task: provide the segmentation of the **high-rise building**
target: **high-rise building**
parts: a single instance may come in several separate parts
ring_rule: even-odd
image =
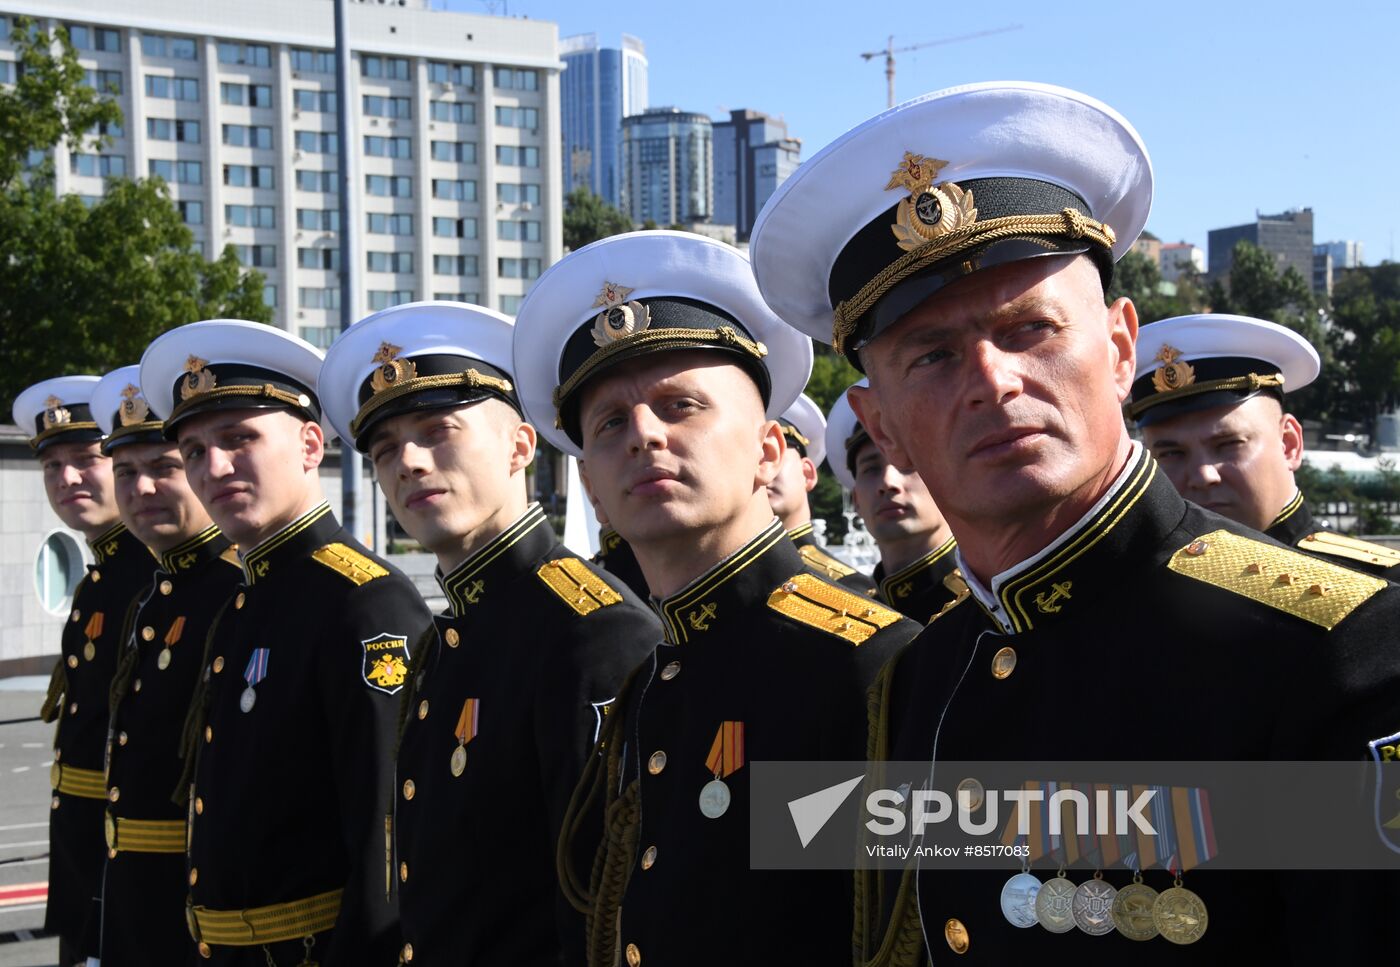
[[[1233,263],[1233,248],[1241,241],[1247,241],[1272,254],[1280,274],[1288,268],[1294,268],[1305,281],[1311,282],[1314,277],[1313,242],[1313,213],[1310,207],[1275,215],[1257,216],[1254,222],[1213,230],[1208,233],[1208,260],[1210,277],[1220,279],[1228,275]]]
[[[708,115],[684,112],[674,107],[658,107],[624,119],[622,146],[623,177],[621,208],[636,224],[651,221],[662,227],[693,222],[710,222],[713,211],[713,185],[712,122]]]
[[[1315,246],[1314,252],[1320,253],[1324,251],[1331,256],[1333,268],[1337,270],[1358,268],[1364,265],[1364,247],[1361,241],[1342,240],[1319,243]]]
[[[1200,274],[1204,274],[1206,269],[1205,253],[1192,243],[1183,242],[1160,244],[1158,262],[1161,276],[1164,281],[1174,282],[1189,268]]]
[[[350,212],[338,211],[337,86],[332,4],[323,0],[131,0],[105,5],[84,0],[0,0],[0,25],[7,36],[15,14],[33,15],[43,27],[66,26],[93,85],[117,98],[125,121],[101,151],[56,150],[57,189],[86,196],[101,196],[106,175],[161,176],[204,253],[213,259],[226,244],[266,276],[266,295],[279,325],[324,347],[340,326],[339,229],[342,218],[355,219],[354,259],[360,271],[355,315],[416,299],[451,298],[513,313],[534,278],[562,253],[558,33],[554,23],[431,11],[424,0],[351,3],[346,27],[353,58],[350,73]],[[14,77],[13,47],[0,39],[0,82]]]
[[[623,117],[643,113],[648,106],[648,64],[642,40],[623,33],[621,48],[600,48],[596,33],[568,37],[560,41],[560,54],[566,68],[561,78],[561,127],[563,138],[562,165],[565,193],[584,186],[613,205],[621,204],[621,130]]]
[[[714,222],[735,226],[738,239],[745,242],[751,233],[757,214],[779,185],[795,171],[800,162],[801,140],[788,136],[786,122],[752,110],[731,110],[729,120],[715,122],[713,126],[714,152]]]

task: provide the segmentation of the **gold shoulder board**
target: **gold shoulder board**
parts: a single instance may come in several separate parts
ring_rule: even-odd
[[[946,589],[954,593],[955,597],[944,604],[940,610],[930,617],[929,624],[946,614],[969,597],[971,592],[959,569],[955,569],[944,577],[942,582]]]
[[[1297,545],[1300,549],[1386,568],[1400,565],[1400,550],[1345,535],[1322,531],[1307,536]]]
[[[807,626],[819,629],[858,645],[884,628],[901,620],[902,615],[862,596],[828,583],[815,575],[802,573],[787,580],[770,594],[767,604],[770,608]]]
[[[1380,589],[1388,586],[1386,581],[1284,548],[1263,543],[1221,529],[1196,539],[1173,555],[1168,564],[1174,572],[1224,589],[1330,630]]]
[[[538,578],[580,616],[585,616],[597,610],[620,602],[623,598],[601,578],[596,575],[579,559],[572,557],[565,557],[548,562],[537,570]]]
[[[236,567],[241,567],[241,563],[238,554],[238,547],[235,543],[220,554],[220,559]]]
[[[358,586],[389,574],[388,570],[376,562],[349,546],[342,543],[332,543],[322,547],[313,553],[314,559],[343,576]]]
[[[799,553],[810,566],[826,575],[833,580],[837,580],[855,573],[855,570],[813,545],[808,544],[798,547]]]

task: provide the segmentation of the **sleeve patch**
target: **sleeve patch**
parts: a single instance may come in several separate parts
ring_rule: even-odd
[[[836,558],[826,553],[814,545],[807,544],[798,547],[799,553],[808,565],[832,579],[837,580],[855,573],[855,569],[845,564]]]
[[[1170,569],[1189,578],[1211,584],[1329,630],[1386,585],[1386,581],[1284,548],[1276,547],[1220,529],[1196,539],[1173,555],[1168,564]]]
[[[408,663],[407,637],[385,632],[361,642],[363,650],[362,676],[366,684],[372,689],[392,695],[401,690],[407,677]]]
[[[342,543],[331,543],[317,550],[312,554],[315,560],[341,575],[356,585],[361,586],[371,581],[388,575],[389,571],[377,562],[349,546]]]
[[[1308,535],[1298,545],[1301,549],[1367,564],[1388,568],[1400,565],[1400,551],[1386,546],[1344,535],[1324,531]]]
[[[802,624],[830,633],[855,645],[859,645],[883,629],[902,620],[901,614],[838,586],[831,585],[816,575],[804,573],[794,576],[773,591],[768,598],[768,607]]]
[[[537,570],[537,577],[566,604],[582,617],[605,607],[622,602],[622,597],[601,578],[591,571],[582,560],[571,557],[564,557],[546,563]]]

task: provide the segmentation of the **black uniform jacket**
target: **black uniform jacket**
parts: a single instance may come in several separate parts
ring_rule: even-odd
[[[662,618],[665,641],[634,675],[605,729],[603,744],[580,785],[580,802],[591,792],[606,806],[604,838],[596,863],[565,877],[590,909],[590,962],[605,965],[620,953],[624,963],[710,964],[718,957],[730,964],[848,964],[850,960],[850,872],[754,872],[749,869],[750,762],[762,760],[842,760],[864,758],[865,688],[889,656],[918,632],[918,626],[872,600],[813,574],[776,519],[748,544],[677,593],[655,604]],[[727,787],[731,803],[713,819],[700,809],[701,789],[718,777]]]
[[[436,619],[437,632],[414,658],[397,766],[395,871],[405,943],[412,945],[412,965],[507,964],[550,965],[582,959],[584,918],[564,902],[556,878],[555,849],[567,804],[602,723],[626,676],[655,646],[661,634],[655,615],[616,578],[588,564],[560,544],[538,504],[440,581],[451,610]]]
[[[1380,576],[1392,581],[1400,580],[1400,550],[1350,536],[1324,530],[1314,521],[1309,507],[1300,491],[1269,526],[1265,533],[1272,538],[1306,553],[1345,567]]]
[[[295,902],[342,891],[332,928],[318,931],[309,959],[327,967],[392,961],[400,944],[396,912],[387,895],[385,818],[389,807],[400,692],[406,685],[408,650],[431,625],[431,615],[407,577],[364,549],[341,527],[324,502],[242,556],[243,580],[217,620],[208,645],[208,686],[193,733],[197,757],[189,809],[189,893],[195,911],[233,912]],[[213,962],[266,965],[261,948],[214,942]],[[268,945],[277,964],[301,962],[302,942],[296,940]]]
[[[1368,758],[1368,741],[1400,731],[1400,590],[1383,581],[1310,558],[1183,500],[1146,451],[1136,450],[1107,500],[1036,559],[994,582],[992,609],[970,595],[935,620],[891,666],[887,699],[873,717],[879,727],[875,745],[889,760],[955,761],[1332,760]],[[939,964],[1358,962],[1390,941],[1394,874],[1190,871],[1184,881],[1208,906],[1209,926],[1197,943],[1182,947],[1159,936],[1148,941],[1013,926],[1001,914],[1000,888],[1020,865],[1012,859],[1000,872],[921,870],[892,916],[904,954],[885,963],[913,963],[926,955]],[[886,874],[882,901],[887,919],[900,876]],[[1173,883],[1166,871],[1149,868],[1146,883],[1161,892]],[[1118,889],[1131,878],[1120,866],[1103,874]],[[1090,878],[1091,869],[1071,870],[1075,884]]]
[[[107,848],[103,840],[103,814],[106,792],[102,775],[109,714],[109,691],[121,647],[122,627],[137,591],[147,585],[156,562],[145,546],[120,523],[89,544],[95,561],[75,590],[72,610],[62,633],[61,650],[41,716],[47,721],[58,718],[51,775],[53,789],[50,818],[49,894],[44,929],[81,944],[83,955],[96,956],[101,879]]]
[[[645,600],[649,597],[648,585],[630,545],[620,534],[610,528],[604,528],[600,534],[600,548],[591,560],[596,565],[603,568],[620,580],[640,599]]]
[[[789,535],[804,560],[812,571],[856,592],[873,598],[876,593],[876,581],[827,551],[818,544],[813,534],[813,528],[810,523],[790,530]]]
[[[175,964],[192,957],[195,948],[186,924],[185,901],[188,891],[185,851],[186,810],[171,800],[183,771],[181,739],[190,703],[202,670],[204,644],[215,614],[232,594],[242,575],[233,546],[218,528],[213,526],[161,555],[150,584],[139,596],[112,689],[112,719],[107,754],[107,864],[103,882],[101,961],[109,967],[140,967],[150,963]]]
[[[959,594],[964,585],[960,577],[951,577],[957,572],[956,539],[950,538],[946,542],[909,564],[891,574],[886,574],[883,562],[877,565],[873,576],[879,587],[879,599],[922,624],[926,624]]]

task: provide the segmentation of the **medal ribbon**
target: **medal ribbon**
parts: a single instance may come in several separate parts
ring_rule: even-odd
[[[1155,853],[1157,863],[1174,874],[1177,866],[1177,851],[1174,825],[1172,816],[1171,789],[1167,787],[1152,786],[1156,793],[1153,798],[1151,806],[1151,823],[1158,833]]]
[[[1023,845],[1029,837],[1030,826],[1028,818],[1027,834],[1020,834],[1019,830],[1021,818],[1020,812],[1023,804],[1018,800],[1012,808],[1007,822],[1003,830],[1000,840],[1003,846]],[[1023,784],[1022,788],[1029,791],[1035,789],[1035,785],[1032,781]],[[1033,812],[1028,809],[1028,813]]]
[[[1060,815],[1062,838],[1065,847],[1066,865],[1073,865],[1081,858],[1080,839],[1077,833],[1078,810],[1074,801],[1069,798],[1063,798],[1060,804]],[[1073,792],[1074,786],[1068,782],[1063,782],[1058,785],[1061,790]]]
[[[253,651],[243,676],[249,687],[255,686],[266,676],[268,668],[269,648],[258,648]]]
[[[1176,834],[1179,845],[1180,871],[1184,873],[1214,857],[1217,851],[1207,790],[1194,788],[1172,788],[1172,798],[1176,823]]]
[[[718,730],[706,761],[707,769],[718,778],[725,778],[745,765],[744,723],[737,721],[724,721]]]
[[[167,647],[176,644],[182,635],[186,620],[185,616],[178,616],[172,624],[164,637],[164,642]]]
[[[1054,811],[1051,807],[1051,801],[1053,794],[1059,790],[1059,784],[1055,782],[1047,782],[1042,785],[1043,795],[1042,809],[1044,828],[1049,841],[1049,852],[1052,858],[1057,864],[1065,865],[1065,855],[1063,845],[1063,824],[1060,817],[1056,817],[1056,823],[1052,826],[1051,821]],[[1062,808],[1057,805],[1056,809]],[[1059,829],[1058,833],[1053,830]]]
[[[1095,795],[1101,791],[1107,794],[1108,816],[1103,818],[1104,830],[1100,830],[1098,838],[1098,846],[1101,852],[1102,867],[1111,867],[1122,859],[1122,842],[1112,825],[1115,813],[1116,791],[1112,786],[1095,785]]]
[[[104,623],[104,617],[103,612],[97,611],[92,614],[85,628],[84,634],[89,641],[94,640],[101,635]]]
[[[459,745],[464,745],[473,739],[478,731],[480,698],[467,698],[464,703],[454,733],[459,740]]]

